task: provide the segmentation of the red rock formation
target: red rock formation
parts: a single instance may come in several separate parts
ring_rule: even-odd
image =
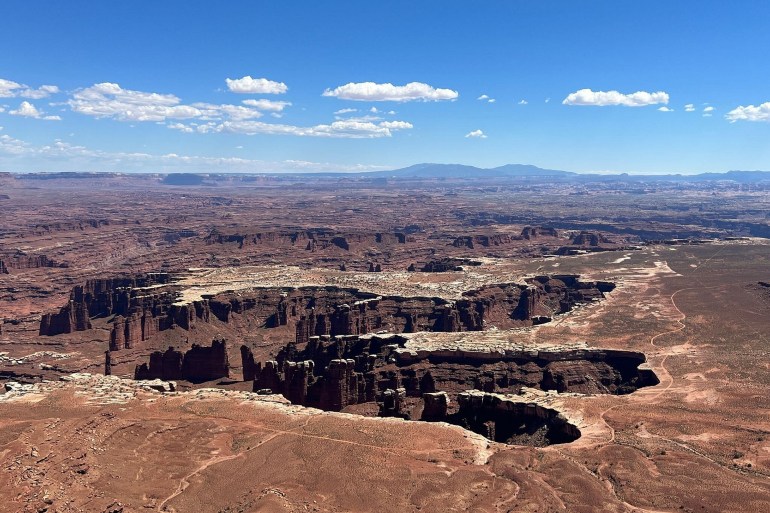
[[[609,244],[613,243],[602,234],[598,232],[581,231],[580,233],[574,236],[571,242],[573,245],[584,246],[598,246],[602,244]]]
[[[211,347],[204,347],[194,344],[191,349],[183,353],[170,347],[164,352],[156,351],[151,354],[149,363],[143,363],[135,368],[134,378],[138,380],[156,379],[169,380],[185,380],[195,383],[199,383],[229,377],[229,362],[226,343],[224,339],[213,339]]]
[[[70,300],[67,305],[61,308],[59,312],[55,314],[44,314],[41,319],[39,335],[44,336],[51,336],[69,333],[91,329],[91,324],[88,312],[87,304],[81,301]]]
[[[522,230],[521,234],[521,238],[528,240],[544,236],[551,237],[558,237],[558,233],[556,229],[549,227],[533,227],[527,226]]]

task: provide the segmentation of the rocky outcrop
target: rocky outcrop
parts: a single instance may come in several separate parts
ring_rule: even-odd
[[[188,351],[183,352],[170,347],[164,352],[156,351],[151,354],[149,363],[143,363],[135,368],[134,378],[138,380],[145,380],[160,379],[165,381],[170,380],[183,380],[198,383],[229,377],[229,360],[227,352],[227,345],[225,339],[214,339],[210,347],[203,347],[195,344]]]
[[[478,266],[482,264],[480,262],[467,259],[453,258],[445,258],[440,260],[433,260],[426,263],[420,270],[422,272],[441,272],[462,271],[464,266]]]
[[[448,394],[445,392],[428,392],[423,394],[423,411],[421,420],[428,421],[444,421],[447,419],[449,403],[450,402]]]
[[[48,268],[68,268],[69,264],[56,262],[45,255],[28,255],[23,252],[20,251],[8,258],[0,259],[0,273],[9,274],[9,269],[25,269]]]
[[[382,415],[412,416],[411,406],[383,392],[403,390],[404,397],[421,398],[425,404],[422,417],[440,421],[442,408],[446,412],[452,396],[469,389],[503,393],[517,393],[523,386],[565,392],[623,394],[658,383],[655,373],[641,366],[646,360],[645,355],[637,352],[599,349],[482,351],[446,350],[409,350],[404,347],[407,339],[401,336],[370,336],[312,337],[302,350],[295,344],[287,344],[278,354],[276,360],[256,364],[248,347],[241,347],[245,379],[253,377],[253,390],[280,393],[293,403],[337,411],[354,404],[378,401]],[[400,405],[397,410],[385,405],[391,398]],[[448,394],[445,400],[436,395],[437,391]]]
[[[113,316],[110,338],[110,348],[115,351],[125,348],[135,347],[139,342],[144,341],[157,332],[166,330],[176,326],[189,330],[194,321],[208,322],[210,318],[210,309],[208,300],[197,301],[187,304],[176,304],[178,298],[175,288],[170,285],[171,275],[164,273],[153,273],[134,278],[89,279],[85,284],[74,287],[70,295],[70,302],[62,308],[58,314],[45,314],[41,320],[40,335],[53,335],[91,329],[90,318]],[[167,287],[156,288],[160,285],[168,285]]]
[[[599,246],[602,244],[612,244],[613,242],[602,234],[598,232],[582,231],[574,236],[571,241],[571,244],[581,246]]]
[[[549,227],[533,227],[527,226],[522,230],[521,234],[521,238],[526,240],[530,240],[541,237],[558,237],[559,235],[556,229]]]
[[[61,308],[59,312],[54,314],[49,313],[42,316],[39,331],[39,335],[44,336],[51,336],[69,333],[91,329],[91,324],[87,305],[82,299],[82,297],[77,296],[77,299],[70,299],[67,305]]]
[[[255,291],[251,294],[221,294],[208,300],[211,313],[226,323],[233,313],[248,316],[250,320],[266,327],[286,326],[295,333],[297,343],[304,343],[314,336],[358,335],[378,331],[387,331],[391,333],[409,333],[419,331],[477,331],[493,325],[501,329],[531,325],[544,322],[554,316],[571,310],[575,305],[603,298],[615,286],[608,282],[581,282],[575,274],[531,277],[526,284],[508,284],[490,285],[464,293],[461,299],[454,301],[437,298],[389,296],[379,296],[357,290],[332,287],[305,287],[294,289],[264,289]]]
[[[492,234],[490,235],[484,235],[462,236],[455,238],[451,245],[455,247],[473,249],[480,246],[485,248],[513,243],[512,242],[521,239],[507,234]]]
[[[473,391],[458,393],[459,412],[442,420],[458,424],[491,440],[511,444],[537,446],[543,446],[574,441],[580,437],[580,430],[557,411],[537,404],[511,400],[499,395]]]

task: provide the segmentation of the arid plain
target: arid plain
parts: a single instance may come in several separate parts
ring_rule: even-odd
[[[707,512],[770,510],[770,421],[768,416],[770,272],[764,186],[728,182],[607,181],[386,180],[315,178],[298,179],[211,177],[197,186],[173,186],[154,175],[84,175],[78,178],[1,175],[0,372],[6,390],[0,397],[0,511],[339,511],[506,511]]]

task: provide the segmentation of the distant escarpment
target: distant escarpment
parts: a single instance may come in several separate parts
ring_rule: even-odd
[[[321,250],[333,247],[348,251],[352,244],[370,245],[391,244],[404,244],[414,239],[405,233],[397,232],[392,233],[382,232],[350,233],[342,233],[330,230],[324,230],[320,230],[254,232],[244,231],[222,233],[218,231],[212,231],[205,239],[206,244],[228,244],[235,245],[239,248],[258,245],[275,246],[290,246],[312,251]]]
[[[16,254],[0,259],[0,274],[9,274],[11,269],[17,269],[56,268],[68,268],[69,264],[57,262],[45,255],[31,255],[21,252],[17,252]]]
[[[421,331],[455,332],[464,331],[479,331],[494,326],[501,329],[525,326],[546,322],[556,315],[569,311],[576,305],[603,298],[605,293],[614,289],[614,284],[607,282],[581,282],[576,274],[532,277],[522,284],[506,284],[490,285],[466,292],[457,300],[423,297],[381,296],[353,289],[330,287],[304,287],[293,289],[256,289],[249,292],[222,294],[210,298],[211,313],[226,323],[234,313],[245,316],[266,328],[285,327],[294,332],[296,341],[304,344],[311,336],[332,335],[356,335],[380,331],[392,333],[409,333]]]
[[[579,304],[601,299],[615,286],[608,282],[582,282],[577,275],[537,276],[522,283],[490,285],[466,292],[457,300],[428,297],[381,296],[356,289],[333,287],[259,288],[207,296],[188,303],[179,302],[178,290],[169,274],[157,273],[134,278],[96,279],[73,289],[68,303],[57,313],[43,315],[40,326],[40,335],[54,335],[90,329],[92,318],[111,317],[110,351],[130,348],[159,332],[177,326],[188,331],[194,322],[210,322],[214,318],[223,323],[241,320],[263,328],[280,328],[293,334],[297,342],[303,343],[313,336],[356,335],[380,331],[391,333],[479,331],[494,326],[501,329],[526,326],[547,322],[555,315],[567,312]]]
[[[549,237],[554,238],[559,237],[559,233],[555,229],[548,227],[535,227],[527,226],[522,230],[520,234],[505,234],[501,233],[493,234],[484,234],[456,237],[452,244],[455,247],[473,249],[477,247],[489,248],[490,247],[510,244],[517,241],[537,239],[543,237]]]

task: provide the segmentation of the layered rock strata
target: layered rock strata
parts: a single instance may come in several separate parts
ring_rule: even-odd
[[[196,383],[205,382],[228,377],[230,368],[226,341],[222,339],[214,339],[210,347],[204,347],[194,344],[191,349],[183,352],[170,347],[164,352],[158,351],[151,353],[149,362],[138,365],[135,370],[134,378],[138,380],[145,380],[160,379],[165,381],[170,380],[184,380]]]

